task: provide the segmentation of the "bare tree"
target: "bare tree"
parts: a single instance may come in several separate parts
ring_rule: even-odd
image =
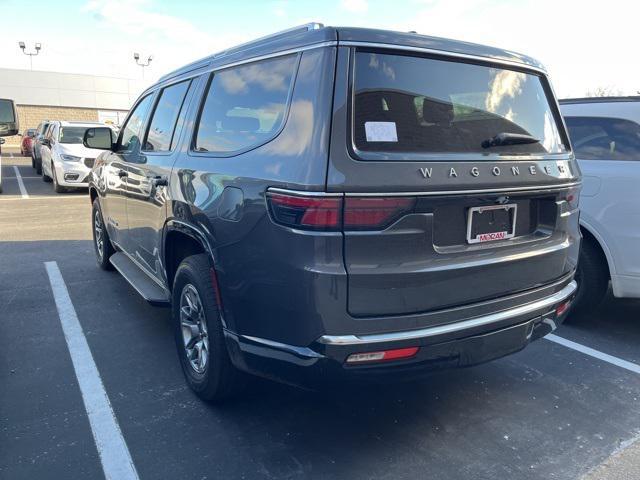
[[[623,95],[621,90],[612,86],[600,86],[593,89],[587,90],[586,95],[588,97],[598,97],[619,96]]]

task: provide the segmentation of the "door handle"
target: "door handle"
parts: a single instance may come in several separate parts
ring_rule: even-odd
[[[128,172],[124,170],[119,170],[118,173],[119,178],[128,177]]]
[[[165,176],[156,176],[151,179],[151,182],[154,187],[163,186],[167,186],[168,184],[168,178]]]

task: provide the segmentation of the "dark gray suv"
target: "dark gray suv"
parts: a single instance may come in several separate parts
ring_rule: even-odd
[[[413,34],[312,24],[283,32],[221,52],[168,74],[143,93],[131,110],[114,145],[106,129],[89,129],[83,141],[87,147],[110,149],[97,157],[90,182],[95,250],[101,268],[115,267],[147,301],[171,307],[180,360],[189,385],[203,398],[217,401],[238,388],[242,371],[308,387],[338,381],[410,378],[435,368],[478,364],[517,351],[556,328],[563,319],[577,286],[573,279],[580,242],[578,223],[579,172],[556,101],[543,67],[531,58],[503,50]]]

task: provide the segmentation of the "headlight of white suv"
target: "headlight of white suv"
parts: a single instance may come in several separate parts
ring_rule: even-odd
[[[75,162],[79,162],[81,159],[81,157],[71,155],[61,154],[60,156],[63,161]]]

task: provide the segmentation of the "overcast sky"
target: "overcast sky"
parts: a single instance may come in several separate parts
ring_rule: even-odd
[[[142,78],[141,68],[135,65],[132,54],[137,51],[144,57],[153,53],[154,59],[146,74],[147,79],[153,79],[176,67],[229,46],[309,21],[317,21],[329,25],[363,26],[404,31],[414,30],[420,33],[486,44],[521,52],[537,58],[546,65],[557,93],[560,97],[584,95],[590,88],[607,87],[628,95],[640,92],[640,60],[638,35],[640,12],[640,0],[575,1],[571,0],[288,0],[190,0],[172,1],[150,0],[62,0],[48,1],[0,0],[0,68],[29,68],[29,59],[18,49],[18,41],[25,41],[29,47],[36,41],[44,45],[40,55],[33,60],[35,69],[136,78]]]

